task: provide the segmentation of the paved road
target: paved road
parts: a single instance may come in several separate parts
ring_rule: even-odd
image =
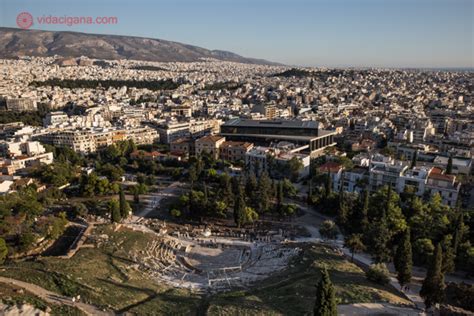
[[[80,302],[72,302],[71,298],[52,292],[34,284],[29,283],[14,279],[0,276],[0,283],[9,284],[14,285],[20,287],[44,300],[49,303],[60,305],[66,305],[75,307],[79,309],[88,315],[97,315],[101,316],[114,315],[114,312],[106,312],[102,310],[95,306]]]
[[[143,196],[140,198],[146,202],[146,206],[138,212],[133,215],[130,220],[130,223],[139,223],[142,219],[146,217],[158,207],[161,200],[166,197],[175,196],[180,189],[180,185],[183,184],[177,181],[174,182],[164,189],[158,192],[154,192]]]

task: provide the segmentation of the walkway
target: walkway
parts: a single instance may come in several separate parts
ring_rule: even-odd
[[[174,196],[176,195],[176,192],[180,190],[180,185],[183,184],[178,181],[174,182],[164,189],[159,191],[160,192],[155,192],[142,196],[142,200],[146,201],[146,206],[135,214],[129,219],[128,223],[138,223],[144,218],[150,215],[150,213],[154,211],[159,205],[160,201],[164,198]]]
[[[114,315],[114,312],[106,312],[95,306],[80,302],[73,302],[71,298],[64,296],[60,295],[45,289],[37,285],[33,284],[10,278],[2,277],[0,275],[0,283],[9,284],[14,285],[20,287],[44,300],[45,301],[52,304],[62,305],[66,305],[78,308],[79,309],[88,315],[100,315],[98,316]]]

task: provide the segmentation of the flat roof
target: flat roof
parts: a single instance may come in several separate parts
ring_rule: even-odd
[[[308,136],[290,135],[286,135],[264,134],[246,134],[248,133],[242,134],[238,133],[234,134],[235,133],[228,133],[222,132],[220,133],[222,136],[233,137],[231,136],[253,138],[251,137],[260,138],[278,139],[287,140],[291,140],[308,141],[315,140],[322,137],[327,136],[327,133],[326,135],[318,136]]]
[[[316,121],[288,120],[260,120],[242,119],[238,118],[236,119],[232,119],[224,123],[223,126],[231,126],[254,127],[264,127],[285,128],[297,128],[314,129],[318,129],[319,125],[320,124]]]

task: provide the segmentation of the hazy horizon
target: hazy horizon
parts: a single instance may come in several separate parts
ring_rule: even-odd
[[[473,0],[389,0],[385,1],[369,0],[312,1],[308,0],[285,1],[279,0],[242,1],[216,0],[134,1],[67,1],[47,0],[40,3],[30,0],[5,0],[0,5],[0,26],[17,28],[16,17],[20,12],[30,12],[34,18],[45,16],[116,16],[119,22],[114,25],[33,25],[30,29],[147,37],[179,42],[209,49],[229,51],[247,57],[260,58],[289,65],[317,67],[391,68],[453,69],[474,69],[474,36]]]

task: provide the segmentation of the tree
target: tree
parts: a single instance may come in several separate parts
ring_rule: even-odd
[[[417,157],[417,152],[415,149],[415,153],[414,151],[413,155],[410,168],[412,168],[416,167]]]
[[[441,244],[438,243],[435,250],[434,256],[432,260],[421,288],[420,295],[424,300],[426,307],[429,308],[435,304],[443,302],[444,298],[444,290],[445,286],[444,279],[444,275],[442,271],[442,249]]]
[[[390,274],[388,269],[385,263],[377,263],[369,266],[369,268],[365,273],[368,280],[372,281],[379,284],[384,285],[388,284],[390,281]]]
[[[321,225],[319,229],[319,234],[320,232],[321,237],[329,239],[336,239],[338,234],[338,230],[336,225],[333,221],[329,220],[325,220]]]
[[[319,282],[316,287],[316,297],[314,309],[313,314],[316,316],[337,316],[337,306],[335,296],[335,290],[330,279],[329,274],[326,268],[321,271],[322,275]]]
[[[369,222],[368,221],[369,201],[370,197],[370,192],[366,189],[363,195],[363,202],[357,220],[358,226],[359,224],[360,231],[364,232],[368,226]]]
[[[283,203],[283,185],[282,181],[279,181],[277,184],[276,196],[277,202],[277,210],[280,211]]]
[[[365,250],[365,246],[362,241],[362,234],[354,234],[347,236],[344,241],[345,247],[349,248],[351,252],[351,262],[353,262],[354,256],[354,254]]]
[[[287,166],[287,174],[291,180],[291,181],[295,182],[298,180],[301,169],[303,169],[304,166],[302,162],[296,157],[293,157],[288,161]]]
[[[442,267],[442,272],[445,273],[449,273],[454,272],[455,268],[455,260],[456,256],[453,245],[453,241],[452,235],[448,234],[449,235],[445,235],[441,243],[442,245],[443,254]]]
[[[245,201],[240,184],[237,188],[237,191],[235,196],[234,205],[234,211],[233,215],[234,217],[234,221],[240,229],[241,225],[245,224],[245,207],[246,209]]]
[[[412,257],[412,248],[410,238],[410,230],[406,229],[398,245],[397,249],[395,253],[394,261],[394,265],[397,272],[397,278],[399,282],[402,287],[406,284],[410,283],[412,275],[412,264],[413,266]]]
[[[0,265],[4,263],[8,253],[8,249],[5,240],[2,238],[0,238]]]
[[[266,171],[264,171],[260,177],[258,183],[258,189],[259,197],[258,210],[260,214],[264,213],[268,210],[270,205],[271,187],[271,181]]]
[[[344,191],[341,183],[341,187],[339,191],[339,204],[337,214],[337,222],[340,227],[344,230],[346,226],[348,217],[348,211],[347,203],[345,199]]]
[[[231,204],[232,202],[232,197],[233,197],[231,181],[230,176],[226,173],[221,176],[220,185],[221,196],[223,201],[227,204]]]
[[[370,225],[370,229],[368,233],[369,244],[370,248],[369,249],[375,262],[377,263],[386,262],[390,261],[391,255],[390,248],[388,247],[388,243],[390,240],[392,235],[387,225],[387,221],[384,210],[380,219],[374,222]]]
[[[453,159],[451,154],[448,160],[446,170],[446,174],[450,174],[452,173],[453,163]]]
[[[120,205],[118,201],[114,199],[108,202],[108,210],[111,215],[112,222],[117,223],[121,221]]]
[[[332,191],[332,179],[329,171],[329,169],[326,177],[325,188],[325,197],[329,197]]]
[[[119,200],[120,214],[121,218],[126,218],[130,215],[131,209],[131,208],[126,198],[122,187],[120,187],[119,196]]]

